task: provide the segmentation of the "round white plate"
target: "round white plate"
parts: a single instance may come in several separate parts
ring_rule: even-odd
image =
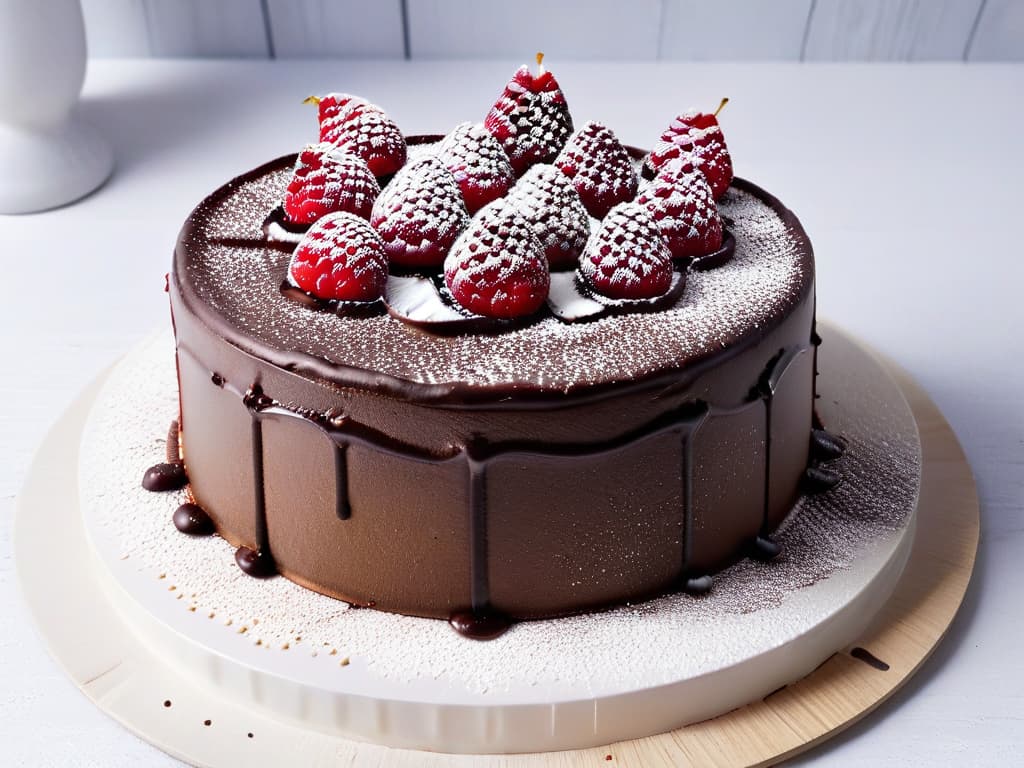
[[[179,599],[174,581],[187,580],[197,561],[168,520],[175,499],[140,491],[132,515],[158,514],[169,546],[154,538],[145,550],[125,548],[122,498],[139,486],[140,468],[97,460],[111,443],[160,461],[156,440],[174,414],[158,407],[174,400],[170,339],[162,335],[127,357],[103,385],[88,390],[43,445],[21,499],[17,518],[18,566],[31,606],[56,656],[101,706],[167,751],[204,764],[294,762],[277,740],[284,736],[306,746],[302,755],[335,754],[352,737],[400,747],[455,752],[519,752],[587,747],[670,730],[754,701],[804,676],[858,637],[895,587],[913,541],[919,447],[914,417],[895,384],[876,360],[837,331],[824,327],[819,409],[828,426],[851,440],[851,449],[836,467],[849,470],[842,486],[801,506],[778,539],[806,540],[808,529],[843,538],[835,569],[794,561],[814,554],[796,545],[787,566],[744,561],[721,575],[711,595],[698,601],[683,594],[585,617],[521,624],[494,643],[475,643],[454,635],[444,623],[367,611],[339,611],[337,601],[315,595],[295,605],[295,624],[309,623],[301,644],[288,648],[252,640],[259,631],[273,637],[274,627],[243,632],[229,616],[257,616],[258,609],[244,601],[283,599],[279,592],[299,589],[285,580],[218,580]],[[560,633],[572,639],[550,650],[579,657],[566,665],[530,664],[530,652]],[[752,575],[775,584],[759,610],[736,603],[736,593]],[[419,667],[433,648],[476,663],[475,671],[441,665],[439,675]],[[64,479],[78,465],[95,489],[79,498],[66,484],[46,481],[55,474]],[[110,434],[111,414],[146,404],[131,421],[140,427]],[[231,547],[216,538],[186,543],[209,549],[208,556],[231,558]],[[841,511],[856,508],[857,525],[873,534],[859,538]],[[608,667],[613,641],[631,640]],[[81,457],[76,441],[92,408]],[[170,373],[152,374],[153,360],[163,358]],[[900,471],[888,494],[885,474]],[[424,652],[401,655],[407,643]],[[222,606],[212,620],[206,606]]]

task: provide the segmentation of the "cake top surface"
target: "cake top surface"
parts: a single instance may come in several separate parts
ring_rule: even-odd
[[[232,181],[201,203],[183,227],[175,259],[174,278],[188,306],[232,343],[250,353],[296,371],[345,385],[373,379],[375,385],[415,398],[442,399],[510,392],[569,393],[625,382],[633,382],[691,366],[731,346],[755,340],[776,325],[812,289],[813,263],[810,245],[797,219],[777,200],[753,185],[738,179],[718,203],[737,242],[733,260],[710,271],[690,271],[683,294],[670,308],[655,312],[617,315],[571,325],[549,316],[528,326],[489,333],[435,336],[385,314],[371,317],[343,317],[296,303],[278,290],[288,270],[289,254],[268,245],[261,227],[268,211],[279,202],[291,176],[295,156],[285,156]]]

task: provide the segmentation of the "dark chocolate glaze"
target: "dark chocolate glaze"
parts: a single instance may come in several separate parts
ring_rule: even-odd
[[[727,229],[723,231],[723,238],[721,247],[717,250],[711,253],[692,258],[689,263],[689,268],[698,271],[705,271],[722,266],[730,261],[734,257],[736,246],[736,242],[734,236]]]
[[[691,436],[709,415],[711,408],[703,401],[690,404],[632,432],[601,443],[553,445],[541,442],[518,441],[491,445],[475,436],[461,449],[438,457],[378,432],[337,412],[320,413],[295,411],[279,404],[254,383],[243,393],[222,379],[219,387],[234,390],[250,413],[252,428],[252,476],[254,480],[254,527],[258,548],[240,547],[235,560],[246,574],[262,578],[275,573],[266,520],[265,483],[263,468],[263,420],[269,418],[299,419],[318,427],[334,444],[336,516],[343,521],[351,517],[346,453],[351,442],[381,453],[425,463],[448,463],[461,457],[464,463],[468,489],[467,522],[470,538],[470,610],[454,613],[451,624],[468,637],[490,636],[494,616],[503,615],[491,609],[487,528],[487,463],[500,456],[519,455],[574,458],[604,455],[664,433],[680,441],[680,482],[682,502],[683,555],[681,570],[687,574],[691,555],[693,519],[693,458]],[[752,392],[750,405],[763,399],[768,420],[765,469],[764,519],[768,525],[771,481],[770,462],[771,426],[770,422],[771,404],[777,384],[801,350],[784,350],[772,359]],[[757,536],[750,546],[750,557],[768,561],[779,554],[779,546],[766,537]],[[705,574],[685,579],[685,590],[698,593],[711,588],[709,577]],[[465,615],[491,616],[479,628],[465,622]],[[189,503],[178,510],[195,509],[205,516],[203,509]]]
[[[193,494],[227,540],[239,547],[236,558],[245,572],[280,573],[303,585],[348,601],[403,613],[447,618],[481,635],[513,620],[562,615],[652,596],[682,586],[697,592],[710,586],[709,574],[745,553],[750,541],[773,530],[792,506],[809,455],[813,385],[810,345],[813,319],[813,259],[797,219],[768,194],[738,179],[737,186],[760,199],[785,222],[803,260],[800,281],[755,324],[704,350],[643,375],[609,375],[587,382],[417,380],[332,362],[324,349],[271,344],[238,329],[220,307],[203,300],[195,281],[219,279],[197,268],[192,256],[212,241],[201,207],[185,226],[176,253],[170,293],[177,340],[183,434]],[[288,162],[286,157],[248,174],[212,196],[211,205]],[[346,333],[398,321],[377,317],[344,320]],[[615,335],[618,318],[607,318],[604,333]],[[409,348],[423,347],[422,337],[410,337]],[[283,300],[274,285],[267,302]]]
[[[887,671],[891,668],[889,664],[881,660],[862,647],[853,647],[850,652],[851,657],[862,661],[877,670],[882,671]]]
[[[179,237],[173,274],[181,300],[209,329],[241,349],[282,369],[343,387],[370,389],[411,402],[463,407],[512,408],[570,404],[604,396],[621,397],[624,388],[657,389],[680,381],[680,368],[652,371],[645,376],[597,382],[567,390],[565,386],[550,387],[532,382],[499,382],[484,384],[457,381],[428,383],[328,361],[321,350],[304,350],[274,346],[241,331],[216,308],[209,305],[195,289],[196,280],[218,279],[189,267],[191,250],[203,242],[217,240],[196,229],[205,220],[199,212],[205,206],[215,205],[247,184],[275,172],[293,167],[296,155],[292,154],[271,161],[239,177],[215,192],[186,223]],[[732,186],[760,199],[776,213],[803,248],[803,269],[806,279],[796,286],[791,301],[798,303],[813,298],[813,259],[807,238],[797,218],[775,197],[745,179],[735,178]],[[700,375],[702,366],[720,363],[722,356],[740,355],[760,339],[765,331],[785,319],[787,311],[780,307],[778,316],[766,319],[759,331],[730,340],[725,349],[680,362],[693,377]],[[436,136],[408,137],[408,144],[430,143],[440,139]],[[641,157],[646,153],[635,148],[627,148],[633,157]]]
[[[349,301],[320,299],[285,280],[280,285],[280,292],[288,298],[314,310],[331,312],[341,317],[369,317],[382,314],[386,311],[383,301],[379,299],[371,301]]]
[[[147,469],[142,480],[142,485],[146,490],[154,492],[162,492],[181,489],[189,483],[184,464],[180,462],[163,462],[154,465]]]
[[[347,521],[351,516],[351,509],[348,499],[348,489],[347,444],[336,440],[334,444],[335,468],[336,498],[335,508],[338,519]]]
[[[173,523],[180,532],[194,536],[204,536],[214,534],[215,526],[212,520],[201,507],[193,503],[185,503],[178,507],[173,514]]]
[[[569,273],[565,272],[552,275],[552,288],[546,303],[549,312],[564,323],[589,322],[612,316],[634,313],[650,313],[667,310],[675,305],[683,294],[686,284],[685,272],[677,272],[673,276],[670,288],[662,295],[648,299],[636,300],[614,300],[603,296],[592,289],[578,272]]]
[[[254,525],[256,550],[241,546],[236,552],[235,559],[241,569],[250,575],[262,578],[273,574],[276,570],[271,550],[267,523],[266,504],[266,485],[264,474],[263,427],[261,413],[272,405],[271,399],[265,395],[257,383],[244,393],[242,401],[251,416],[251,436],[252,458]]]

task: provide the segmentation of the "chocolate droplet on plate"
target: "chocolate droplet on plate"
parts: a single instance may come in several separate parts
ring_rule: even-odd
[[[147,469],[142,480],[142,485],[146,490],[157,492],[176,490],[185,486],[188,482],[184,464],[179,462],[157,464]]]
[[[268,578],[276,573],[276,568],[272,558],[264,553],[243,546],[236,549],[235,559],[238,566],[246,574],[255,578]]]
[[[864,648],[858,646],[851,649],[850,653],[851,657],[855,658],[862,661],[872,667],[880,671],[889,671],[890,665],[875,656]]]
[[[694,595],[700,595],[705,594],[710,591],[713,585],[713,577],[709,575],[703,575],[703,576],[687,578],[684,583],[684,590],[688,593]]]
[[[804,480],[804,484],[806,492],[811,493],[821,493],[830,490],[839,484],[842,478],[838,472],[824,467],[808,467],[805,473]]]
[[[454,630],[465,637],[477,640],[489,640],[499,637],[512,625],[510,619],[503,614],[492,612],[478,614],[471,612],[456,612],[449,618],[449,623]]]
[[[767,537],[758,536],[750,545],[749,553],[752,558],[762,561],[770,561],[779,555],[781,551],[781,546]]]
[[[212,535],[215,529],[212,519],[201,507],[193,503],[185,503],[178,507],[173,516],[173,523],[180,532],[194,536]]]
[[[824,462],[832,461],[842,456],[846,449],[846,442],[840,437],[833,435],[822,429],[813,429],[811,433],[811,451],[813,456],[817,461]]]

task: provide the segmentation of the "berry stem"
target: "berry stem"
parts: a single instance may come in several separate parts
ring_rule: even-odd
[[[545,71],[543,60],[544,56],[543,52],[536,52],[536,62],[538,66],[538,76],[543,75]]]
[[[729,101],[729,97],[723,97],[718,107],[713,114],[716,118]]]

